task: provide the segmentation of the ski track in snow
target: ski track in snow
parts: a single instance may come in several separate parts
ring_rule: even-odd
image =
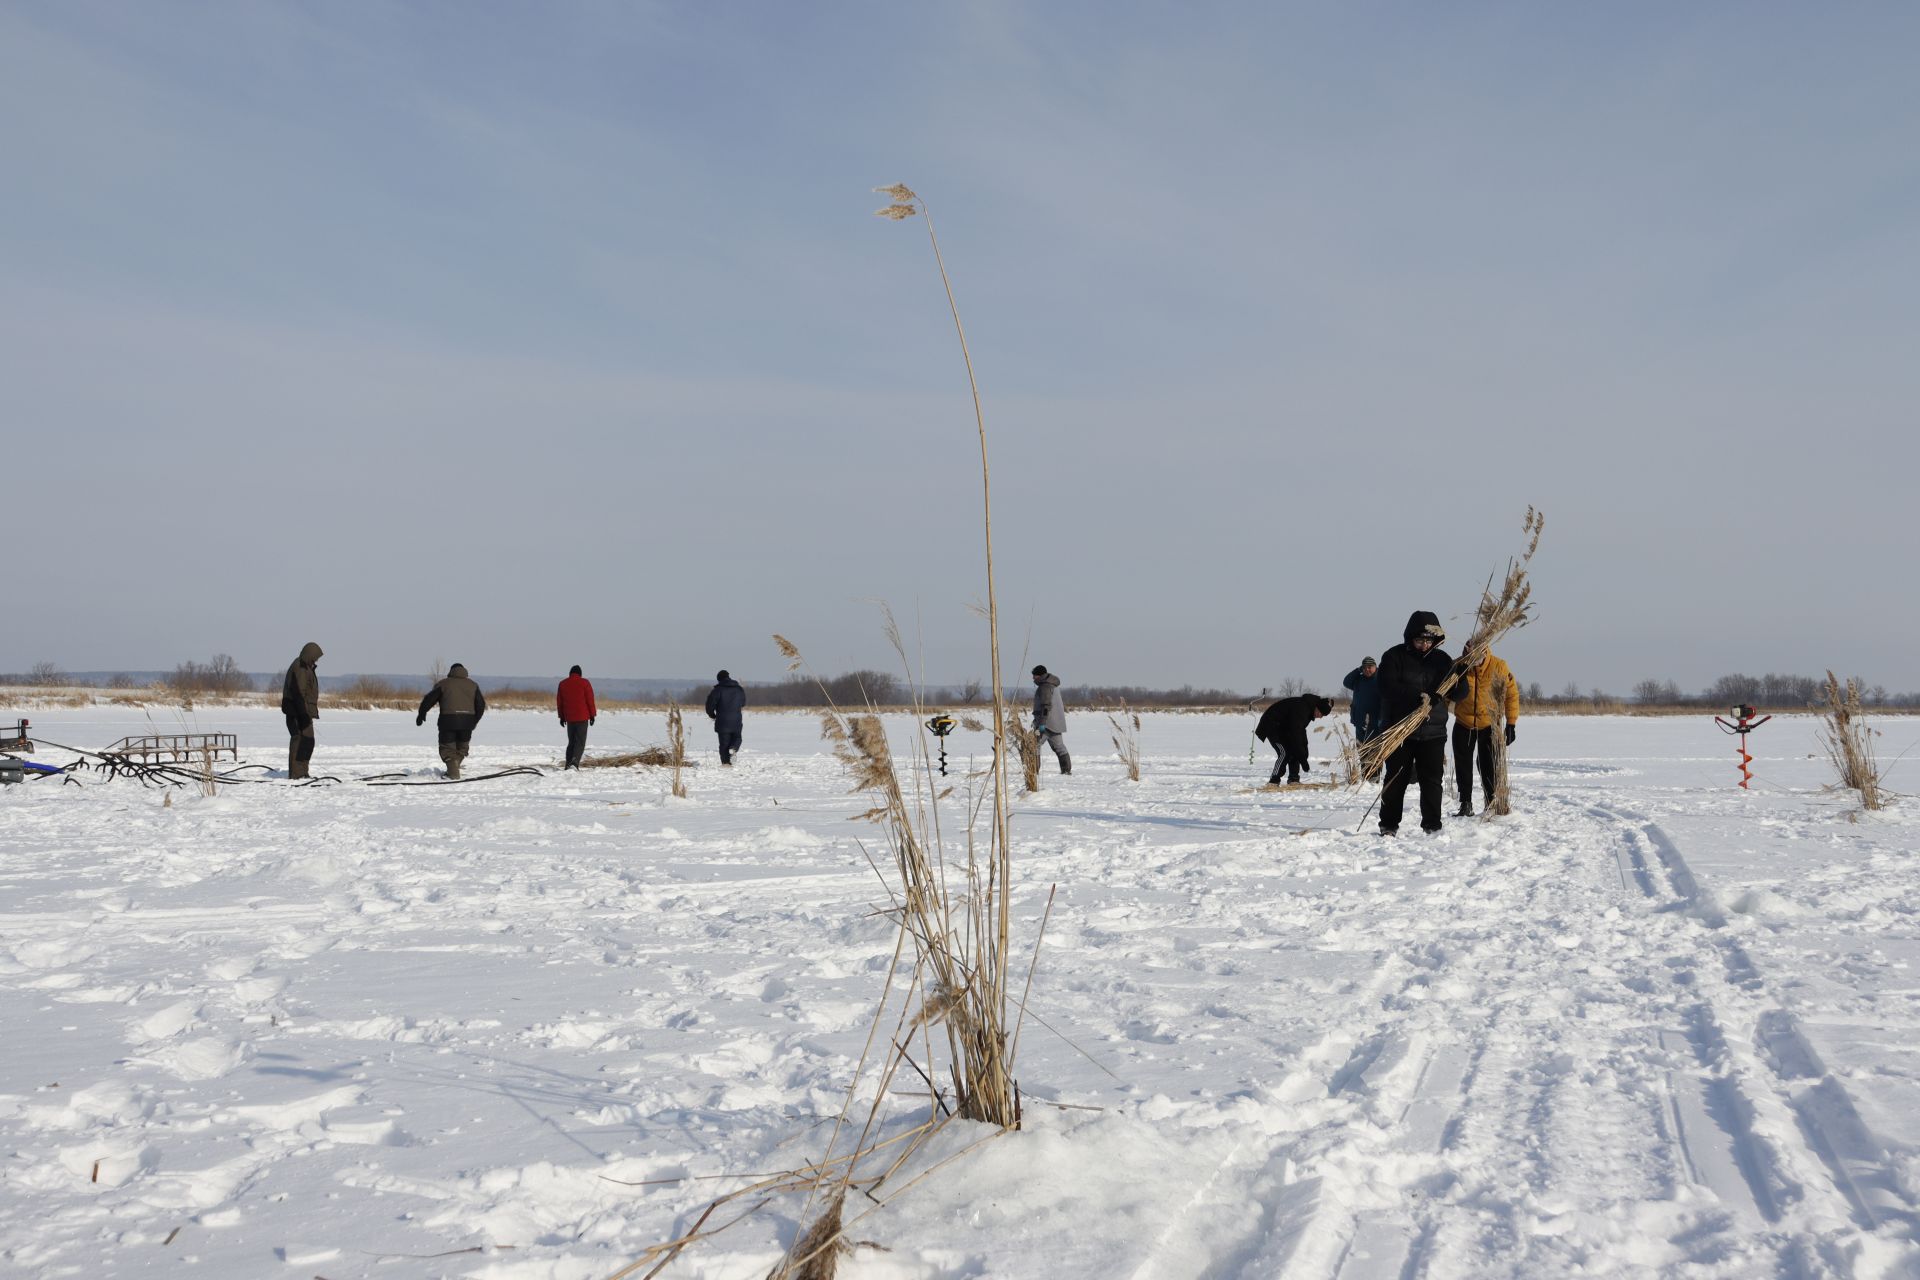
[[[1532,1276],[1891,1277],[1920,1275],[1920,996],[1913,820],[1902,808],[1851,824],[1798,753],[1758,760],[1774,792],[1733,793],[1720,744],[1688,720],[1529,720],[1514,768],[1517,814],[1492,823],[1451,819],[1439,838],[1379,839],[1348,793],[1251,788],[1242,717],[1146,716],[1142,784],[1080,741],[1074,775],[1019,801],[1014,826],[1027,943],[1050,885],[1060,886],[1017,1063],[1029,1122],[856,1221],[842,1276],[1366,1280]],[[894,947],[843,778],[803,716],[754,716],[740,768],[692,770],[689,801],[668,798],[658,773],[611,771],[436,788],[234,786],[211,798],[113,783],[0,791],[0,999],[10,1044],[0,1071],[0,1275],[425,1276],[563,1280],[609,1275],[753,1173],[817,1158],[854,1068]],[[425,767],[431,736],[374,714],[323,716],[317,769],[342,776]],[[668,1275],[760,1278],[800,1225],[798,1202],[773,1205],[681,1259]],[[496,711],[478,734],[473,770],[552,759],[547,717]],[[118,738],[127,713],[93,708],[34,717],[62,742]],[[657,717],[607,716],[598,750],[663,739]],[[274,717],[233,709],[200,721],[278,747]],[[1784,717],[1772,744],[1797,752],[1811,727]],[[962,732],[949,742],[957,773],[984,743]],[[889,1112],[902,1125],[925,1105],[906,1095]]]

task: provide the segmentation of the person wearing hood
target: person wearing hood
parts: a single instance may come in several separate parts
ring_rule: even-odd
[[[1380,689],[1382,725],[1389,729],[1425,706],[1428,713],[1410,738],[1383,763],[1385,782],[1380,801],[1380,834],[1387,836],[1397,835],[1402,816],[1406,789],[1416,777],[1419,784],[1422,831],[1440,831],[1447,734],[1448,700],[1460,700],[1467,690],[1457,682],[1445,697],[1437,695],[1440,684],[1459,666],[1440,646],[1446,635],[1434,612],[1415,611],[1403,631],[1403,643],[1385,651],[1376,678]]]
[[[1302,770],[1310,770],[1307,728],[1312,722],[1329,715],[1333,707],[1330,700],[1311,693],[1276,700],[1266,708],[1255,729],[1255,738],[1269,743],[1277,752],[1277,761],[1269,780],[1269,786],[1284,781],[1297,784]]]
[[[281,707],[290,736],[288,779],[304,779],[310,777],[309,764],[315,745],[314,721],[318,714],[318,693],[317,663],[324,653],[318,643],[308,642],[288,669],[283,684]]]
[[[1359,666],[1344,676],[1343,685],[1351,693],[1350,716],[1357,742],[1363,744],[1379,734],[1383,728],[1380,712],[1380,691],[1377,677],[1378,667],[1373,657],[1365,656]]]
[[[733,755],[741,749],[743,730],[743,712],[746,702],[744,688],[723,668],[717,673],[716,680],[705,701],[705,709],[717,734],[721,765],[731,767]]]
[[[1036,665],[1031,672],[1036,688],[1033,706],[1033,731],[1056,753],[1060,774],[1071,774],[1071,761],[1069,752],[1064,740],[1066,729],[1064,704],[1060,689],[1060,677],[1049,672],[1044,665]]]
[[[581,667],[576,664],[571,667],[569,676],[558,684],[556,699],[558,717],[568,737],[564,768],[578,770],[584,754],[588,728],[598,719],[592,684],[583,676]]]
[[[1492,737],[1497,719],[1504,719],[1503,745],[1512,746],[1521,705],[1517,684],[1508,665],[1499,657],[1487,652],[1478,665],[1468,668],[1461,682],[1464,692],[1457,706],[1452,741],[1459,806],[1455,816],[1470,816],[1474,813],[1471,781],[1476,753],[1484,803],[1491,802],[1495,785]]]
[[[428,711],[438,705],[439,713],[437,723],[440,754],[449,780],[459,780],[462,763],[468,755],[472,733],[487,709],[484,694],[470,677],[464,665],[456,662],[449,669],[447,676],[437,682],[421,701],[415,725],[423,725]]]

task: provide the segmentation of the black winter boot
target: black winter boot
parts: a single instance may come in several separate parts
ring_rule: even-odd
[[[1072,774],[1070,755],[1064,753],[1059,756],[1059,770],[1060,774],[1065,775]]]
[[[1470,799],[1463,798],[1454,816],[1459,817],[1469,817],[1474,815],[1474,809]]]

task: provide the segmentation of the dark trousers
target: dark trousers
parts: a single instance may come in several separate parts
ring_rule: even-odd
[[[309,719],[287,715],[286,720],[290,738],[288,774],[289,779],[302,779],[309,776],[309,763],[314,750],[315,738],[313,722]]]
[[[1364,743],[1379,735],[1383,727],[1376,711],[1363,717],[1359,716],[1351,716],[1356,742]]]
[[[731,764],[731,755],[741,749],[742,742],[742,732],[738,730],[717,730],[718,744],[722,765]]]
[[[1440,831],[1446,748],[1445,738],[1410,740],[1386,759],[1384,770],[1386,780],[1381,799],[1380,829],[1384,832],[1398,831],[1402,816],[1406,789],[1413,780],[1418,779],[1422,830]]]
[[[1272,743],[1278,757],[1268,783],[1276,784],[1282,781],[1283,769],[1285,773],[1285,781],[1289,783],[1298,783],[1302,769],[1306,763],[1306,756],[1289,756],[1283,743]]]
[[[449,778],[459,779],[461,766],[469,752],[470,740],[478,717],[470,713],[457,713],[439,716],[437,723],[440,756],[447,769]]]
[[[1478,756],[1478,770],[1482,784],[1483,800],[1491,800],[1495,782],[1492,740],[1493,728],[1472,729],[1456,722],[1452,729],[1452,744],[1458,797],[1463,805],[1471,798],[1471,778],[1476,752]]]
[[[565,722],[567,741],[565,768],[578,769],[583,758],[587,737],[588,721]]]

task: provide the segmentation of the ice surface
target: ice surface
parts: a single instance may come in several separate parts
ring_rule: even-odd
[[[1248,764],[1250,716],[1145,715],[1142,782],[1129,783],[1090,716],[1076,722],[1075,773],[1016,803],[1016,929],[1029,947],[1049,885],[1059,888],[1017,1060],[1027,1127],[983,1143],[884,1204],[851,1200],[844,1277],[1902,1276],[1920,1274],[1914,1239],[1920,1188],[1920,816],[1906,803],[1856,822],[1826,783],[1810,720],[1781,716],[1756,737],[1755,790],[1736,790],[1732,751],[1706,718],[1526,718],[1514,752],[1515,816],[1386,841],[1361,816],[1371,792],[1264,790],[1266,750]],[[0,1273],[25,1275],[370,1276],[604,1277],[681,1231],[715,1195],[818,1156],[863,1046],[895,943],[847,783],[806,715],[751,715],[739,767],[723,771],[698,728],[687,800],[672,799],[660,771],[587,771],[453,787],[233,785],[212,798],[118,782],[0,788]],[[406,714],[326,710],[319,722],[316,773],[434,775],[433,737]],[[792,1237],[803,1205],[778,1200],[681,1258],[668,1275],[760,1278]],[[480,725],[468,771],[555,762],[563,744],[547,714],[496,710]],[[151,728],[137,710],[63,707],[33,715],[39,735],[85,747]],[[237,732],[251,760],[284,759],[278,718],[258,710],[201,710],[186,728]],[[603,714],[590,751],[664,742],[661,716]],[[949,833],[964,825],[965,770],[985,763],[985,737],[959,730],[947,743],[959,791],[944,804]],[[1880,747],[1889,761],[1920,737],[1920,721],[1888,720]],[[930,1160],[988,1136],[954,1127]],[[890,1115],[906,1124],[927,1105],[903,1089]]]

